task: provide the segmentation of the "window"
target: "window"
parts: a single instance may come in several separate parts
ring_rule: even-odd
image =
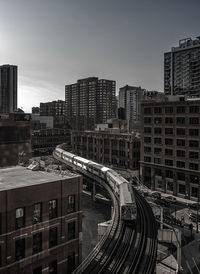
[[[57,200],[53,200],[49,201],[49,219],[52,219],[57,217]]]
[[[50,248],[57,245],[57,227],[52,227],[54,228],[50,228],[49,231],[49,248]]]
[[[192,124],[199,124],[199,118],[197,117],[192,117],[190,118],[189,119],[189,123]]]
[[[162,176],[162,172],[161,169],[155,169],[155,176]]]
[[[165,123],[168,124],[172,124],[173,122],[173,118],[171,117],[166,117],[165,119]]]
[[[191,187],[191,196],[197,198],[198,198],[198,188],[196,187]]]
[[[151,162],[151,157],[144,156],[144,161],[147,162]]]
[[[16,211],[16,229],[17,229],[21,228],[25,226],[25,208],[17,208]]]
[[[154,107],[154,113],[157,114],[161,114],[162,112],[162,108],[160,107]]]
[[[157,134],[162,134],[162,128],[154,128],[154,133]]]
[[[37,203],[33,205],[33,224],[34,224],[38,223],[42,221],[42,203]]]
[[[144,117],[144,124],[150,124],[151,122],[151,118],[149,117]]]
[[[166,159],[165,161],[165,165],[172,166],[173,166],[173,160]]]
[[[167,178],[169,178],[173,179],[173,171],[169,170],[165,170],[167,171],[165,173]]]
[[[192,159],[198,159],[199,157],[199,156],[198,152],[196,152],[190,151],[189,154],[189,158]]]
[[[176,123],[179,124],[185,124],[185,117],[177,117],[176,119]]]
[[[185,151],[181,150],[177,150],[176,153],[177,153],[177,157],[185,157]]]
[[[183,128],[177,128],[177,135],[185,135],[185,129]]]
[[[161,124],[162,122],[162,118],[161,117],[158,117],[154,118],[154,123],[157,124]]]
[[[144,114],[151,114],[151,108],[147,107],[145,107],[144,110]]]
[[[173,150],[171,149],[165,149],[165,155],[168,156],[173,156]]]
[[[183,139],[177,139],[177,146],[185,146],[185,140]]]
[[[162,148],[159,148],[155,147],[154,150],[154,154],[161,154],[162,152]]]
[[[177,113],[181,114],[179,113],[185,113],[186,110],[184,106],[178,106],[176,109]]]
[[[200,107],[198,106],[190,106],[190,113],[197,113],[197,115],[200,111]]]
[[[173,145],[173,139],[166,138],[165,141],[165,145]]]
[[[146,153],[150,153],[151,151],[151,147],[144,147],[144,152]]]
[[[167,183],[167,190],[172,192],[173,190],[173,182],[169,181]]]
[[[181,184],[179,184],[179,188],[178,192],[181,194],[185,195],[185,185]]]
[[[50,262],[49,265],[49,274],[57,274],[57,260]]]
[[[160,138],[154,138],[154,144],[162,144],[162,139]]]
[[[42,274],[42,266],[38,267],[33,270],[33,274]]]
[[[194,147],[198,148],[199,146],[199,142],[195,140],[189,140],[189,147]]]
[[[181,168],[185,168],[185,162],[181,161],[177,161],[176,164],[177,167]]]
[[[16,240],[15,243],[15,256],[16,260],[22,260],[20,259],[25,258],[25,240],[24,238],[22,239]]]
[[[151,127],[144,127],[144,133],[150,133],[151,135]]]
[[[68,258],[68,273],[72,273],[75,269],[75,253],[73,253],[69,255]]]
[[[71,240],[75,238],[75,222],[72,222],[68,223],[68,240]]]
[[[165,107],[165,112],[166,114],[170,114],[173,113],[173,107]]]
[[[151,143],[151,137],[144,137],[144,143]]]
[[[177,180],[184,181],[185,181],[185,174],[183,173],[177,173]]]
[[[42,232],[38,233],[34,235],[33,236],[33,254],[37,253],[41,251],[42,251],[42,233],[40,233]]]
[[[189,169],[194,170],[198,170],[198,164],[194,163],[189,163]]]
[[[165,128],[165,134],[170,135],[174,134],[173,133],[173,128]]]
[[[198,186],[199,182],[199,177],[194,175],[190,175],[190,183],[197,184]]]
[[[154,158],[154,163],[157,164],[161,164],[161,158]]]
[[[192,136],[198,136],[199,134],[198,129],[189,129],[189,135]]]
[[[75,210],[75,204],[76,206],[75,202],[76,198],[75,200],[75,195],[69,195],[67,198],[67,211],[68,213],[75,212],[76,208]]]

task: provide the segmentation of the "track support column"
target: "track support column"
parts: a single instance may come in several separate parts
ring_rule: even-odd
[[[96,200],[95,196],[96,194],[95,182],[93,182],[92,196],[93,201],[95,202]]]

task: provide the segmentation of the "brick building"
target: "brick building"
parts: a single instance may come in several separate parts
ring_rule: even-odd
[[[90,159],[102,164],[109,165],[120,168],[126,168],[130,169],[135,170],[139,169],[140,149],[140,139],[138,135],[134,134],[116,133],[112,133],[91,131],[87,131],[83,132],[79,131],[72,131],[71,136],[72,149],[74,153],[79,155],[85,158]]]
[[[142,183],[154,189],[169,193],[177,196],[198,201],[198,195],[200,179],[200,138],[200,100],[188,99],[187,101],[184,97],[176,96],[170,96],[158,95],[150,99],[146,96],[146,100],[142,101],[141,108],[142,117],[141,124],[141,160],[140,162]]]
[[[31,118],[29,114],[21,113],[13,113],[6,117],[0,117],[0,167],[5,166],[17,165],[19,161],[20,154],[22,154],[23,160],[28,160],[31,156],[31,137],[30,120]]]
[[[23,167],[18,166],[0,170],[1,183],[0,186],[0,273],[14,274],[32,274],[57,273],[61,274],[71,273],[76,266],[81,262],[82,246],[82,212],[81,204],[82,178],[78,175],[62,177],[51,173],[38,172],[29,170]]]

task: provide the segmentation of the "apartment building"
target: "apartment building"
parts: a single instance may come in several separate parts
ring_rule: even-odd
[[[183,39],[179,41],[179,47],[172,47],[171,51],[164,54],[164,91],[166,95],[184,95],[196,97],[200,97],[200,40],[200,36],[193,40],[190,38]]]
[[[142,117],[141,122],[141,158],[140,162],[142,183],[152,189],[161,191],[181,197],[198,201],[200,177],[200,138],[200,99],[186,99],[180,96],[165,96],[160,94],[152,98],[146,97],[141,104],[141,113]]]
[[[116,117],[116,105],[115,88],[116,84],[115,81],[102,79],[98,79],[97,77],[88,77],[90,78],[81,79],[77,81],[77,83],[65,86],[65,93],[66,113],[67,119],[72,128],[76,130],[93,130],[96,124],[103,124],[109,119]]]
[[[140,139],[138,134],[116,133],[112,133],[99,131],[83,131],[85,132],[77,131],[72,131],[71,135],[71,139],[72,149],[74,153],[88,159],[90,159],[103,164],[108,165],[119,168],[126,169],[137,170],[139,169],[140,149]]]
[[[41,273],[62,274],[71,273],[78,265],[81,261],[82,257],[82,210],[81,205],[82,177],[78,175],[61,177],[52,173],[47,173],[39,171],[32,171],[19,166],[4,169],[0,169],[0,176],[1,180],[0,189],[0,273],[31,274],[43,274]]]

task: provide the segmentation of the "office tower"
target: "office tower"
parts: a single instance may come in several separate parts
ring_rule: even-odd
[[[172,47],[171,51],[164,54],[164,91],[166,95],[184,95],[189,96],[200,97],[200,37],[198,37],[194,40],[190,39],[192,38],[183,39],[179,41],[179,47]]]
[[[152,98],[146,97],[146,100],[141,102],[141,159],[140,163],[142,183],[154,190],[158,190],[184,198],[187,198],[196,201],[198,200],[198,191],[200,179],[200,143],[199,139],[200,133],[200,99],[195,101],[192,97],[185,100],[183,96],[161,96],[160,94]]]
[[[17,66],[11,65],[2,65],[4,66],[0,66],[0,114],[8,114],[13,112],[17,110]]]
[[[145,90],[140,87],[135,87],[127,85],[119,89],[119,107],[122,113],[122,109],[124,109],[125,119],[128,123],[128,127],[129,131],[132,131],[134,128],[135,123],[139,121],[140,119],[140,103],[143,96]]]
[[[65,91],[66,113],[67,119],[73,130],[74,129],[83,130],[90,129],[94,129],[94,125],[99,123],[106,123],[107,119],[116,117],[116,109],[115,86],[116,85],[115,81],[102,79],[100,80],[96,77],[88,77],[90,78],[82,79],[78,80],[77,83],[65,86]]]

